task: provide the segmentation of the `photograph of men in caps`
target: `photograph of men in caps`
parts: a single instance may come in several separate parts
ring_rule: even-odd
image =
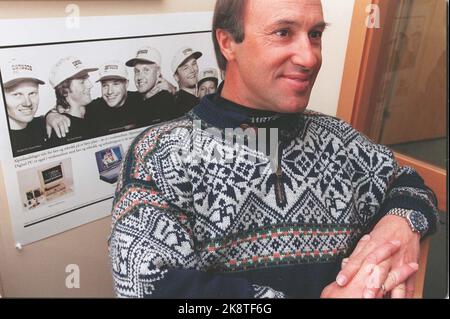
[[[53,147],[79,141],[90,138],[92,135],[88,123],[85,119],[86,111],[86,106],[92,101],[91,90],[93,86],[89,79],[89,73],[98,70],[98,68],[91,68],[84,66],[81,60],[75,57],[71,56],[60,59],[54,66],[51,71],[49,81],[55,91],[56,99],[56,112],[63,114],[70,120],[70,129],[64,136],[58,137],[55,133],[51,135],[48,141],[49,147]],[[51,120],[49,119],[50,113],[47,117],[47,121]]]
[[[33,152],[39,151],[45,148],[45,126],[43,117],[34,117],[37,111],[39,103],[39,85],[46,84],[36,76],[34,68],[31,64],[13,59],[8,64],[5,69],[2,69],[3,85],[5,96],[5,101],[9,125],[9,131],[13,153],[14,157],[27,154]]]
[[[218,85],[219,80],[218,71],[214,68],[208,68],[201,71],[200,74],[197,86],[198,86],[198,98],[200,99],[209,94],[213,94],[217,92]]]
[[[109,61],[100,66],[99,71],[99,78],[96,82],[101,82],[101,97],[96,99],[87,107],[85,118],[88,122],[94,136],[99,136],[116,133],[121,131],[133,129],[137,127],[137,119],[138,113],[136,111],[140,101],[142,101],[141,95],[137,92],[131,92],[127,90],[129,84],[128,73],[124,64],[119,61]]]
[[[179,88],[175,95],[175,100],[178,117],[183,115],[189,111],[200,102],[197,96],[197,86],[199,70],[197,61],[202,55],[200,51],[195,51],[191,48],[187,47],[181,47],[176,53],[172,61],[171,67],[172,69],[173,75],[178,84]]]
[[[160,69],[161,61],[161,56],[158,50],[152,47],[146,46],[138,50],[135,57],[126,62],[126,66],[134,68],[134,79],[136,87],[141,97],[139,116],[138,126],[146,126],[173,119],[174,117],[175,103],[174,98],[166,81],[162,78]]]

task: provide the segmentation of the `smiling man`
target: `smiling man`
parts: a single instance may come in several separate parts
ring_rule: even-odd
[[[217,70],[214,68],[206,68],[200,72],[200,75],[197,86],[198,86],[198,95],[199,99],[203,98],[205,95],[212,94],[216,93],[219,83],[219,76]]]
[[[57,113],[61,114],[70,119],[70,129],[64,137],[59,138],[56,134],[52,134],[48,141],[50,147],[58,146],[87,139],[93,137],[88,122],[85,118],[87,106],[91,103],[92,99],[91,94],[91,90],[93,86],[89,78],[89,73],[99,70],[95,68],[86,67],[79,58],[71,56],[60,59],[52,68],[49,81],[55,91],[56,99],[56,109]]]
[[[132,129],[137,127],[138,119],[138,108],[139,104],[142,100],[141,95],[137,92],[131,92],[127,90],[129,82],[128,77],[128,73],[124,64],[119,61],[109,61],[100,66],[99,71],[99,79],[96,81],[101,83],[101,91],[102,97],[94,100],[87,109],[86,117],[92,129],[94,136],[99,136],[116,133],[126,130]]]
[[[126,62],[126,65],[134,68],[134,79],[136,87],[141,96],[139,123],[139,126],[146,126],[173,119],[175,116],[175,103],[174,98],[169,88],[166,80],[162,78],[161,69],[161,56],[159,52],[156,48],[145,46],[138,50],[135,57]],[[167,85],[162,85],[163,82]]]
[[[45,147],[45,133],[43,117],[35,117],[39,104],[39,85],[45,84],[36,74],[34,68],[31,64],[13,59],[8,64],[4,70],[2,68],[3,84],[5,95],[6,108],[9,122],[9,131],[13,152],[13,156],[18,156],[41,150]]]
[[[131,144],[117,189],[112,214],[112,229],[109,246],[116,291],[120,297],[213,298],[293,297],[298,298],[338,297],[375,298],[390,292],[392,297],[411,297],[417,264],[420,239],[434,231],[437,223],[436,199],[414,170],[398,166],[392,152],[384,146],[376,145],[339,119],[305,110],[322,61],[322,34],[326,26],[320,0],[217,0],[213,20],[213,40],[220,69],[225,72],[225,79],[217,94],[204,97],[198,106],[179,120],[150,128]],[[259,147],[267,138],[275,147],[273,153]],[[258,149],[250,143],[255,130]],[[241,136],[244,128],[249,133]]]
[[[178,116],[182,116],[199,103],[199,99],[197,96],[197,86],[199,70],[197,60],[202,56],[202,52],[196,51],[189,47],[181,47],[176,53],[172,61],[172,69],[173,75],[179,86],[179,90],[175,93],[176,111]]]

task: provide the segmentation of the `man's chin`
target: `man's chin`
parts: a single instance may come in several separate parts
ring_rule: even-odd
[[[303,100],[301,101],[293,101],[290,103],[284,103],[279,106],[279,112],[284,113],[300,113],[304,111],[307,108],[308,102]]]

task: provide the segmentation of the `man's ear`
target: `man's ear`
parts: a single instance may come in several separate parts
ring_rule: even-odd
[[[179,76],[177,71],[173,76],[177,83],[179,83]]]
[[[234,39],[230,33],[222,29],[217,29],[216,32],[216,38],[218,43],[220,47],[221,52],[228,62],[233,60],[235,57],[235,52],[237,44]]]

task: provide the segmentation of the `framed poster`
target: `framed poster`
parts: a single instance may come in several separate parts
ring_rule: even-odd
[[[195,56],[198,71],[193,77],[199,78],[202,69],[217,69],[211,37],[211,12],[137,16],[91,17],[80,18],[78,28],[68,28],[66,18],[15,20],[0,20],[0,30],[11,30],[2,34],[0,41],[0,70],[2,95],[0,99],[1,158],[13,231],[17,243],[24,245],[109,215],[122,160],[132,140],[147,127],[168,118],[140,112],[150,105],[140,104],[161,91],[174,95],[180,87],[174,74],[186,57]],[[59,136],[47,121],[58,116],[66,116],[69,120],[65,136]],[[110,112],[119,110],[133,96],[133,107],[117,116],[126,121],[113,127]],[[155,83],[141,75],[140,64],[153,66],[157,73]],[[99,102],[107,110],[95,118],[93,111]]]

